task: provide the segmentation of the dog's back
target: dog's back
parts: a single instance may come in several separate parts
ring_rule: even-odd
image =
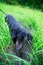
[[[11,28],[12,26],[12,30],[13,29],[19,28],[18,22],[16,20],[12,15],[8,15],[4,18],[7,20],[4,20],[8,22],[6,23],[8,23]]]

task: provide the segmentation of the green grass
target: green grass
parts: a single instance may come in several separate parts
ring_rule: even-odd
[[[31,53],[29,55],[33,59],[34,64],[31,65],[43,65],[43,13],[38,10],[33,10],[27,7],[22,7],[18,5],[18,6],[16,5],[17,6],[7,5],[2,3],[0,3],[0,9],[2,9],[5,13],[7,13],[7,14],[12,14],[19,22],[22,22],[24,27],[28,29],[28,31],[30,31],[33,36],[33,47]],[[10,60],[7,58],[7,55],[5,54],[6,51],[5,51],[6,47],[8,47],[10,44],[12,42],[10,41],[11,40],[10,33],[9,33],[9,28],[8,28],[7,23],[5,23],[4,18],[6,16],[4,14],[0,12],[0,47],[7,60],[6,58],[9,62],[10,63]],[[24,65],[30,65],[30,64],[28,64],[28,62],[26,61],[25,62],[23,61],[24,62]],[[17,58],[17,61],[19,58]],[[26,63],[25,63],[26,62]],[[13,65],[13,64],[12,65]]]

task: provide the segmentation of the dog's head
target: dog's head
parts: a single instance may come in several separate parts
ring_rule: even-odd
[[[32,41],[33,38],[31,34],[29,33],[25,34],[27,33],[20,32],[17,37],[16,46],[16,50],[20,50],[21,49],[24,42],[26,43],[26,42],[28,39],[28,41]],[[26,41],[26,39],[24,38],[28,38],[27,39]]]
[[[20,50],[22,47],[24,40],[24,39],[26,35],[24,32],[20,32],[17,36],[16,45],[16,50]]]

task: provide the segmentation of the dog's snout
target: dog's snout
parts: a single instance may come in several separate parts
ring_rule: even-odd
[[[16,50],[19,51],[22,47],[22,43],[17,40],[16,43]]]

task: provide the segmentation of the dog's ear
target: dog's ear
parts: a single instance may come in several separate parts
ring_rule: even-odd
[[[27,40],[33,41],[32,40],[33,38],[31,34],[29,32],[27,35]]]

